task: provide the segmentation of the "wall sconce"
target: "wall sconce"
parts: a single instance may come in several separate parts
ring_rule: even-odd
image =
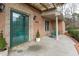
[[[35,17],[34,15],[33,20],[35,20],[35,23],[39,23],[38,19],[37,21],[36,19],[36,15]]]
[[[34,21],[36,18],[36,16],[34,16],[33,19]]]
[[[3,12],[5,7],[6,6],[2,3],[0,3],[0,12]]]

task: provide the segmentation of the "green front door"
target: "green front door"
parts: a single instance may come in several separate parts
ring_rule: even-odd
[[[29,17],[26,15],[22,13],[14,11],[11,11],[11,20],[10,24],[11,22],[10,27],[10,35],[11,33],[10,40],[11,38],[10,43],[10,47],[12,47],[20,44],[26,42],[29,38]]]

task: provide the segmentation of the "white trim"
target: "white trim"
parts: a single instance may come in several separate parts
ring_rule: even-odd
[[[33,16],[31,15],[29,15],[29,40],[27,41],[31,41],[33,38]]]
[[[10,47],[10,8],[7,7],[5,3],[5,16],[6,14],[5,19],[5,36],[6,42],[9,44],[6,46]]]

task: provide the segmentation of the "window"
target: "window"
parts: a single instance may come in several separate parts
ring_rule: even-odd
[[[45,31],[49,31],[49,21],[45,20]]]

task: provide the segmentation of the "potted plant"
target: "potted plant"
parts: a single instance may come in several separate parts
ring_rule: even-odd
[[[0,37],[0,56],[6,56],[8,54],[8,50],[7,50],[5,38],[3,36],[3,32],[1,30]]]
[[[39,31],[37,31],[36,36],[36,42],[39,42],[40,40],[40,35]]]

